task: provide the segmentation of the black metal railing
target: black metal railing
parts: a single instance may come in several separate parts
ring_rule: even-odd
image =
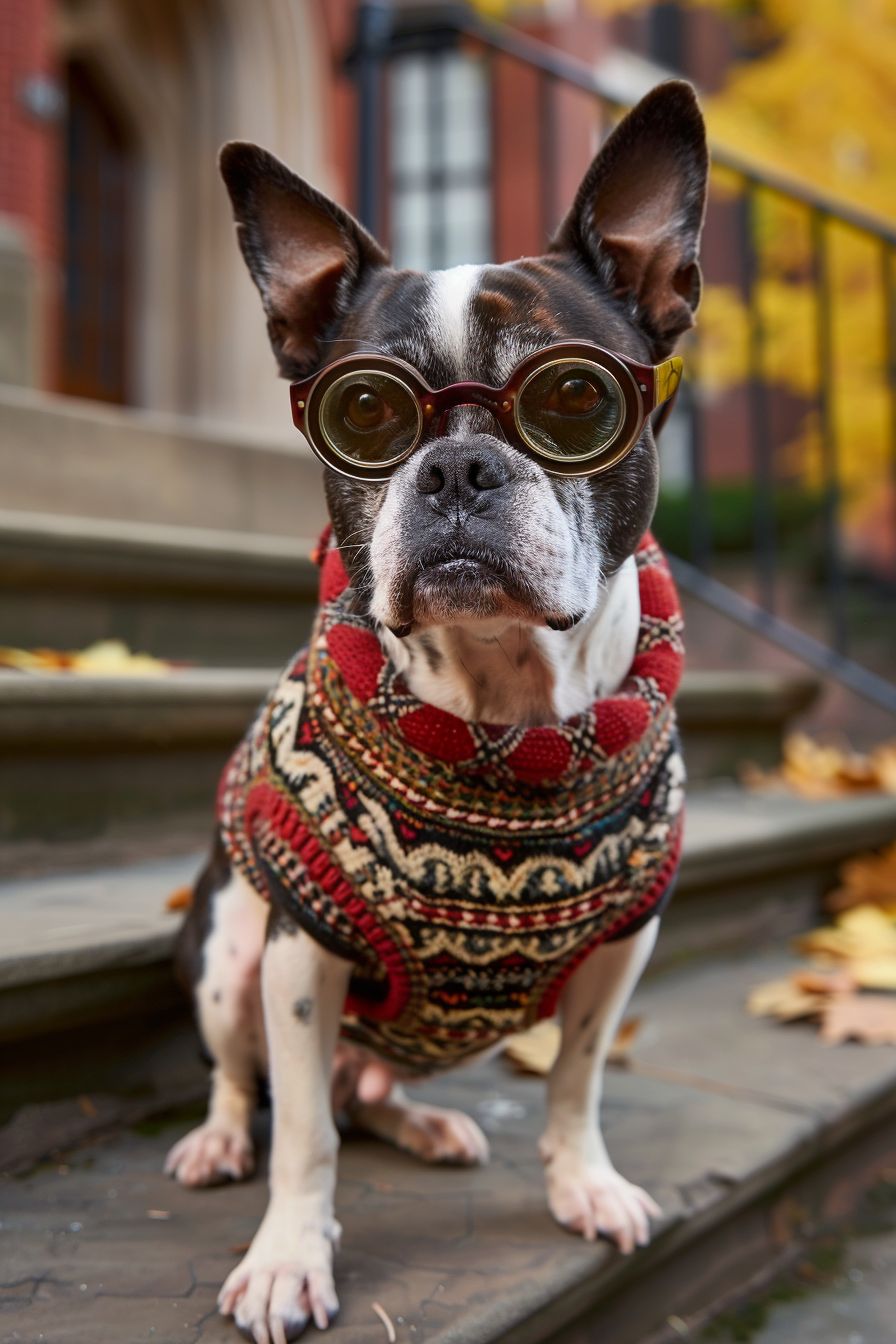
[[[737,273],[734,287],[745,330],[741,366],[724,396],[713,405],[698,334],[687,364],[696,369],[677,415],[683,454],[685,523],[666,542],[678,581],[687,592],[883,708],[896,714],[896,687],[891,679],[892,630],[896,627],[896,574],[859,572],[849,558],[844,464],[857,445],[842,442],[843,361],[835,353],[835,325],[852,296],[837,289],[831,276],[836,240],[844,234],[877,257],[874,284],[883,316],[880,393],[886,400],[885,442],[876,466],[881,493],[896,487],[896,228],[779,173],[763,170],[725,148],[713,147],[716,216],[711,206],[706,237],[725,228],[725,265]],[[484,19],[463,4],[394,9],[386,0],[362,0],[350,66],[358,90],[358,213],[367,227],[387,240],[398,175],[392,171],[388,141],[390,76],[403,59],[425,64],[423,117],[428,129],[425,177],[430,243],[415,265],[445,265],[449,194],[456,189],[493,191],[495,178],[486,163],[475,171],[440,159],[437,147],[445,125],[443,61],[460,51],[478,62],[489,89],[494,120],[501,71],[509,64],[528,73],[537,110],[538,231],[542,238],[555,227],[566,204],[558,180],[558,100],[573,91],[590,102],[589,114],[604,134],[626,106],[618,90],[587,65],[517,30]],[[810,296],[811,318],[802,359],[815,363],[810,385],[785,393],[768,363],[774,352],[763,301],[769,275],[763,235],[786,217],[795,239],[788,265],[798,270],[798,293]],[[745,433],[744,499],[751,517],[750,536],[733,551],[712,514],[717,490],[709,437],[726,423]],[[781,521],[781,483],[793,477],[789,431],[777,427],[781,409],[811,428],[812,482],[798,472],[802,522],[796,543]],[[895,502],[882,551],[896,539]]]

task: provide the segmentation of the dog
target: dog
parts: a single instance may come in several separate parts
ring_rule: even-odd
[[[697,256],[705,208],[707,153],[703,121],[691,86],[672,80],[649,93],[605,141],[544,255],[501,265],[469,265],[427,274],[392,269],[381,246],[348,214],[255,145],[229,143],[220,156],[243,254],[260,293],[279,370],[291,382],[292,414],[323,461],[331,530],[321,545],[322,607],[309,650],[293,661],[225,773],[219,799],[221,829],[178,940],[178,963],[193,985],[199,1026],[213,1065],[208,1119],[171,1149],[166,1170],[194,1187],[247,1176],[254,1166],[249,1126],[260,1076],[269,1076],[274,1120],[268,1208],[248,1252],[221,1289],[219,1309],[256,1341],[295,1339],[311,1320],[324,1329],[338,1310],[332,1263],[341,1230],[333,1215],[337,1151],[334,1100],[362,1127],[428,1160],[484,1163],[488,1144],[472,1118],[409,1099],[401,1082],[478,1054],[504,1034],[557,1009],[562,1021],[561,1051],[548,1079],[548,1122],[540,1142],[551,1212],[562,1226],[592,1240],[603,1234],[625,1252],[647,1242],[656,1203],[613,1168],[597,1119],[605,1054],[652,949],[677,862],[684,777],[671,708],[682,655],[675,593],[649,532],[659,469],[649,412],[672,392],[680,367],[673,346],[693,322],[702,287]]]

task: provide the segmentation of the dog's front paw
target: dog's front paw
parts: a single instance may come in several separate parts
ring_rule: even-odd
[[[622,1253],[630,1254],[636,1246],[645,1246],[650,1240],[649,1217],[661,1217],[661,1210],[649,1194],[623,1177],[608,1163],[589,1163],[579,1155],[559,1152],[546,1160],[546,1179],[549,1206],[554,1217],[562,1226],[592,1242],[601,1234],[614,1242]]]
[[[192,1187],[208,1186],[227,1180],[242,1180],[254,1171],[254,1157],[251,1139],[245,1129],[207,1122],[188,1133],[172,1147],[167,1156],[164,1169],[167,1174],[175,1177],[181,1184]]]
[[[413,1102],[408,1103],[397,1130],[395,1141],[397,1145],[427,1162],[463,1165],[484,1165],[489,1159],[489,1142],[474,1120],[461,1111],[436,1107]]]
[[[341,1230],[338,1223],[331,1219],[326,1226],[296,1223],[290,1218],[273,1221],[268,1215],[242,1262],[227,1278],[218,1297],[218,1306],[222,1315],[231,1316],[245,1337],[259,1344],[283,1344],[298,1338],[312,1318],[319,1329],[325,1329],[338,1312],[338,1303],[332,1275],[333,1246],[338,1243]]]

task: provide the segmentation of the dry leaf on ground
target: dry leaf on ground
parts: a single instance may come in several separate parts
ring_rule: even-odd
[[[833,996],[851,992],[856,986],[849,970],[839,968],[829,972],[814,970],[797,969],[788,976],[761,984],[752,990],[747,1001],[748,1012],[755,1016],[772,1016],[783,1022],[794,1021],[820,1017]]]
[[[796,948],[803,953],[829,961],[841,962],[878,961],[892,958],[896,963],[896,925],[879,907],[871,905],[861,905],[845,911],[838,916],[835,924],[813,930],[796,940]]]
[[[543,1076],[548,1074],[559,1052],[561,1031],[559,1024],[554,1018],[542,1020],[526,1031],[513,1034],[506,1039],[503,1052],[506,1059],[522,1072]]]
[[[642,1021],[641,1017],[632,1017],[623,1021],[620,1025],[607,1056],[608,1063],[620,1065],[628,1064],[632,1046],[641,1029]]]
[[[896,794],[896,741],[891,741],[881,745],[871,753],[871,762],[881,787],[884,791]]]
[[[790,979],[796,987],[804,992],[828,995],[836,993],[844,993],[852,990],[857,986],[848,969],[839,969],[824,971],[811,969],[794,971]]]
[[[826,998],[825,994],[800,988],[790,976],[760,984],[750,992],[747,1002],[748,1012],[754,1016],[772,1016],[784,1022],[819,1016]]]
[[[856,792],[873,791],[896,792],[896,741],[883,743],[868,755],[814,741],[804,733],[788,735],[783,745],[783,760],[777,770],[765,771],[750,765],[744,767],[741,775],[746,786],[757,790],[784,786],[803,797],[817,800],[837,797]]]
[[[896,919],[896,842],[878,853],[859,856],[842,864],[839,871],[840,885],[825,897],[825,907],[833,913],[842,912],[858,905],[868,904],[877,906],[892,918]]]
[[[896,996],[853,993],[833,996],[825,1005],[822,1017],[821,1037],[828,1044],[838,1044],[852,1039],[865,1044],[896,1044]]]
[[[0,647],[0,667],[20,671],[39,671],[48,672],[69,670],[71,665],[71,655],[59,651],[41,648],[32,650],[25,650],[9,647]]]
[[[179,912],[187,909],[192,905],[193,889],[191,886],[183,886],[176,889],[170,893],[165,902],[165,910],[171,912]]]
[[[526,1031],[514,1034],[506,1039],[503,1052],[506,1058],[521,1072],[544,1076],[549,1073],[559,1052],[561,1035],[560,1024],[555,1018],[542,1020]],[[628,1018],[621,1024],[608,1054],[608,1062],[621,1065],[627,1061],[633,1043],[641,1027],[641,1018]]]
[[[853,958],[848,963],[849,971],[857,987],[872,990],[883,990],[896,991],[896,956],[886,956]]]
[[[896,922],[877,905],[863,904],[840,912],[834,924],[807,932],[796,941],[797,948],[814,959],[816,967],[798,968],[787,976],[758,986],[748,995],[747,1010],[755,1016],[772,1016],[783,1022],[810,1019],[820,1021],[822,1038],[831,1044],[854,1039],[868,1044],[896,1043],[896,994],[863,994],[863,990],[896,990]]]
[[[62,671],[85,676],[164,676],[172,669],[169,663],[146,654],[131,652],[124,642],[117,640],[101,640],[83,650],[67,651],[48,649],[25,650],[7,647],[0,648],[0,668],[36,673],[58,672]]]

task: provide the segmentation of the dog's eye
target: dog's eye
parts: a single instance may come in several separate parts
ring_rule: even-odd
[[[558,381],[548,402],[549,408],[565,415],[586,415],[594,411],[603,399],[603,388],[595,382],[580,373],[571,377],[567,376]]]
[[[374,429],[383,424],[389,417],[391,409],[383,397],[369,387],[359,386],[353,390],[347,400],[345,411],[346,418],[353,428],[364,431]]]

